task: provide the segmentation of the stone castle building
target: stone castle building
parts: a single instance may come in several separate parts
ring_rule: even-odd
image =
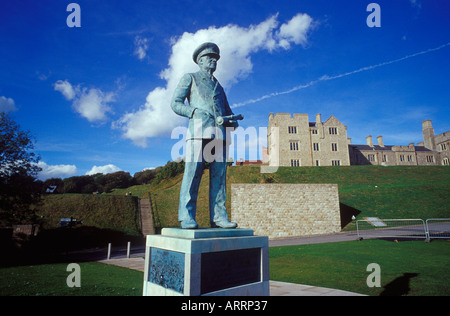
[[[442,165],[450,165],[450,131],[445,132],[435,136],[434,128],[432,127],[431,120],[426,120],[422,122],[422,127],[423,139],[425,140],[417,145],[422,146],[431,150],[439,152],[440,160]]]
[[[347,127],[333,116],[322,122],[321,115],[317,113],[315,122],[309,122],[308,114],[302,114],[270,113],[267,135],[268,139],[268,148],[263,150],[263,161],[271,166],[337,166],[360,165],[382,165],[386,166],[403,165],[450,165],[450,131],[436,135],[429,119],[422,123],[424,141],[415,146],[413,142],[406,146],[396,146],[384,145],[382,136],[377,136],[377,142],[375,146],[371,135],[366,137],[367,145],[351,145],[351,139],[347,137]]]
[[[320,113],[316,117],[316,122],[309,122],[308,114],[294,114],[278,113],[274,115],[272,112],[269,116],[268,134],[268,159],[269,165],[278,166],[329,166],[350,165],[349,153],[348,148],[349,140],[347,137],[347,127],[333,116],[322,122]]]

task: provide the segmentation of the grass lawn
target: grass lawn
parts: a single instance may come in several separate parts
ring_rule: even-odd
[[[294,246],[274,247],[269,249],[270,266],[270,280],[280,281],[340,289],[370,295],[446,296],[450,294],[450,243],[443,240],[426,243],[422,241],[403,241],[397,242],[381,240],[365,240],[361,241]],[[381,270],[381,288],[368,288],[366,281],[372,271],[366,272],[367,266],[371,263],[377,263]]]
[[[125,268],[99,263],[91,262],[89,263],[80,263],[80,272],[81,287],[68,287],[66,281],[73,270],[66,271],[68,264],[49,264],[0,268],[0,296],[138,296],[142,295],[143,277],[143,273]]]

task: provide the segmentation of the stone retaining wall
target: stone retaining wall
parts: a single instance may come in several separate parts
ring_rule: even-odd
[[[256,235],[268,236],[272,239],[277,238],[336,233],[341,230],[341,225],[338,189],[337,184],[231,184],[231,219],[239,224],[239,228],[249,228],[254,230]]]

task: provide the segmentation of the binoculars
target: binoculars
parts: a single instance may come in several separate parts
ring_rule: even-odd
[[[235,123],[238,120],[243,120],[244,118],[242,114],[237,114],[239,115],[222,116],[218,116],[216,119],[217,126],[218,125],[222,125],[227,122],[231,123]]]

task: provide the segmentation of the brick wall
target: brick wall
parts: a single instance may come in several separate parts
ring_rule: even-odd
[[[231,184],[231,219],[239,224],[239,228],[250,228],[254,230],[256,235],[268,236],[272,239],[277,238],[334,233],[341,231],[341,225],[338,190],[337,184]]]

